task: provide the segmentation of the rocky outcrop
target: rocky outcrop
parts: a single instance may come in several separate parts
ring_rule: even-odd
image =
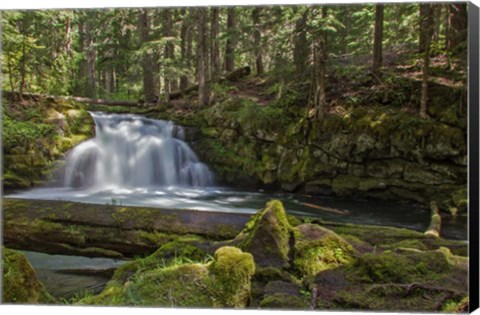
[[[33,98],[27,98],[23,103],[18,103],[5,97],[3,99],[4,112],[3,117],[3,157],[4,173],[2,179],[3,188],[7,190],[28,188],[45,183],[53,183],[59,180],[63,164],[63,158],[72,147],[94,135],[94,123],[85,107],[75,102],[56,99],[45,97],[37,96]]]
[[[194,144],[197,151],[215,170],[221,179],[228,183],[240,186],[275,187],[283,190],[315,194],[396,200],[408,200],[427,205],[433,200],[437,202],[439,209],[453,213],[466,212],[466,186],[467,180],[465,115],[447,106],[443,109],[433,106],[432,113],[438,118],[430,120],[422,120],[414,114],[373,106],[368,109],[354,109],[347,115],[329,114],[322,124],[299,116],[288,116],[286,109],[275,107],[261,107],[249,100],[232,98],[206,109],[202,114],[204,127],[200,128],[201,136]]]

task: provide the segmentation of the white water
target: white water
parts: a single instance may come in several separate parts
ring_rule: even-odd
[[[86,141],[77,146],[68,154],[64,182],[65,187],[87,188],[95,190],[110,190],[135,189],[147,187],[204,187],[213,185],[213,175],[205,164],[201,163],[191,148],[183,140],[183,128],[176,126],[177,133],[181,139],[173,137],[174,126],[172,122],[149,119],[140,116],[127,114],[113,114],[91,113],[96,125],[96,137]]]

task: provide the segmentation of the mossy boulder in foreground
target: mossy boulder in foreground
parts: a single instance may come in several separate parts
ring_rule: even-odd
[[[3,286],[2,291],[3,292],[2,303],[24,303],[28,304],[47,303],[53,303],[54,299],[49,294],[44,287],[43,284],[38,281],[34,270],[24,255],[16,251],[2,247]]]
[[[78,304],[104,305],[130,305],[176,307],[229,307],[240,308],[246,306],[250,295],[250,280],[254,273],[255,267],[252,255],[234,247],[221,247],[215,253],[214,261],[207,263],[175,263],[165,266],[159,257],[155,267],[150,261],[150,267],[137,269],[124,283],[125,278],[120,276],[120,268],[116,273],[103,292],[96,296],[87,297],[79,301]],[[124,265],[121,270],[122,274],[128,269],[128,265]]]

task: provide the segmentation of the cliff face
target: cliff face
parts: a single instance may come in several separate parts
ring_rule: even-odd
[[[253,99],[230,98],[201,112],[203,123],[195,146],[204,161],[210,164],[225,182],[240,186],[269,186],[285,190],[313,194],[407,200],[425,204],[435,200],[442,209],[453,213],[466,210],[467,158],[466,110],[462,99],[463,91],[438,87],[440,95],[433,98],[429,111],[430,119],[420,119],[415,110],[388,106],[374,105],[347,109],[338,105],[321,124],[309,117],[303,107],[262,106],[255,103]]]

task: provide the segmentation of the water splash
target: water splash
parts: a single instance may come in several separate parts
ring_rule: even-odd
[[[64,183],[65,187],[96,187],[100,189],[107,189],[127,187],[168,187],[172,186],[191,187],[203,187],[213,185],[214,181],[213,174],[205,164],[201,163],[195,153],[183,140],[184,130],[179,126],[175,126],[172,122],[150,119],[130,114],[115,114],[91,113],[96,125],[96,136],[74,148],[68,155],[65,173]],[[174,137],[174,129],[176,134],[180,139]]]

